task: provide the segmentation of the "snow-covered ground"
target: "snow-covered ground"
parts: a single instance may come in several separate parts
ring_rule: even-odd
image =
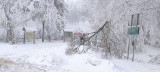
[[[77,54],[69,56],[65,54],[65,51],[67,47],[67,44],[60,41],[56,41],[58,42],[48,43],[40,43],[40,42],[36,44],[21,44],[11,45],[4,43],[0,43],[0,72],[160,72],[160,65],[153,64],[149,64],[148,61],[153,57],[160,54],[160,49],[154,48],[152,48],[152,49],[147,46],[145,47],[147,47],[143,53],[137,54],[136,60],[137,60],[136,62],[132,62],[128,60],[111,59],[113,60],[102,59],[100,54],[92,51],[90,51],[84,54]],[[140,62],[138,62],[139,59]]]

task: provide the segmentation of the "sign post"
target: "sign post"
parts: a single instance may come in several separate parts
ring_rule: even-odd
[[[140,20],[141,19],[140,16],[141,14],[134,14],[134,15],[132,15],[132,17],[131,17],[131,24],[129,25],[128,32],[129,35],[131,35],[131,42],[133,47],[133,56],[132,56],[132,61],[134,61],[134,56],[136,55],[134,53],[135,52],[136,45],[135,45],[135,39],[137,35],[139,35],[139,30],[140,30],[139,24],[140,25]],[[129,48],[128,48],[128,51],[129,51]],[[128,54],[128,57],[129,57],[129,54]],[[129,52],[128,53],[129,53]]]

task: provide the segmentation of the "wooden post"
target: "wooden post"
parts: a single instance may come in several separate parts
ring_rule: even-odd
[[[26,31],[24,31],[24,33],[23,44],[25,44],[25,43],[26,37],[25,39],[26,34],[25,36]]]
[[[26,39],[25,35],[26,37],[26,30],[23,26],[23,29],[22,29],[24,32],[23,44],[25,44]]]
[[[33,44],[35,44],[35,30],[33,33],[34,33],[33,37],[34,35],[33,40]]]
[[[65,31],[63,29],[63,34],[64,34],[63,38],[64,42],[66,42],[66,38]]]
[[[45,25],[45,21],[42,21],[42,42],[44,42],[44,31],[45,27],[44,29]]]

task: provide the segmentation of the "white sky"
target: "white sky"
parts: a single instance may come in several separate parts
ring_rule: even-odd
[[[64,0],[68,6],[78,6],[76,5],[81,6],[81,3],[84,1],[82,0]]]
[[[81,1],[83,0],[65,0],[66,3],[73,4]]]

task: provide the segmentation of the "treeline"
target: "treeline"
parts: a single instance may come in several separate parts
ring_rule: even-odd
[[[57,39],[61,39],[62,37],[64,25],[66,20],[65,17],[65,13],[67,10],[65,2],[62,0],[26,0],[0,0],[0,6],[1,18],[0,25],[1,31],[3,31],[5,37],[1,38],[4,41],[9,42],[12,44],[18,42],[22,37],[23,39],[23,30],[21,29],[25,28],[27,29],[28,27],[28,31],[33,30],[37,31],[36,32],[36,38],[42,38],[42,33],[44,32],[44,39],[45,38],[49,38],[50,40]],[[43,30],[43,23],[44,25],[44,31]]]

